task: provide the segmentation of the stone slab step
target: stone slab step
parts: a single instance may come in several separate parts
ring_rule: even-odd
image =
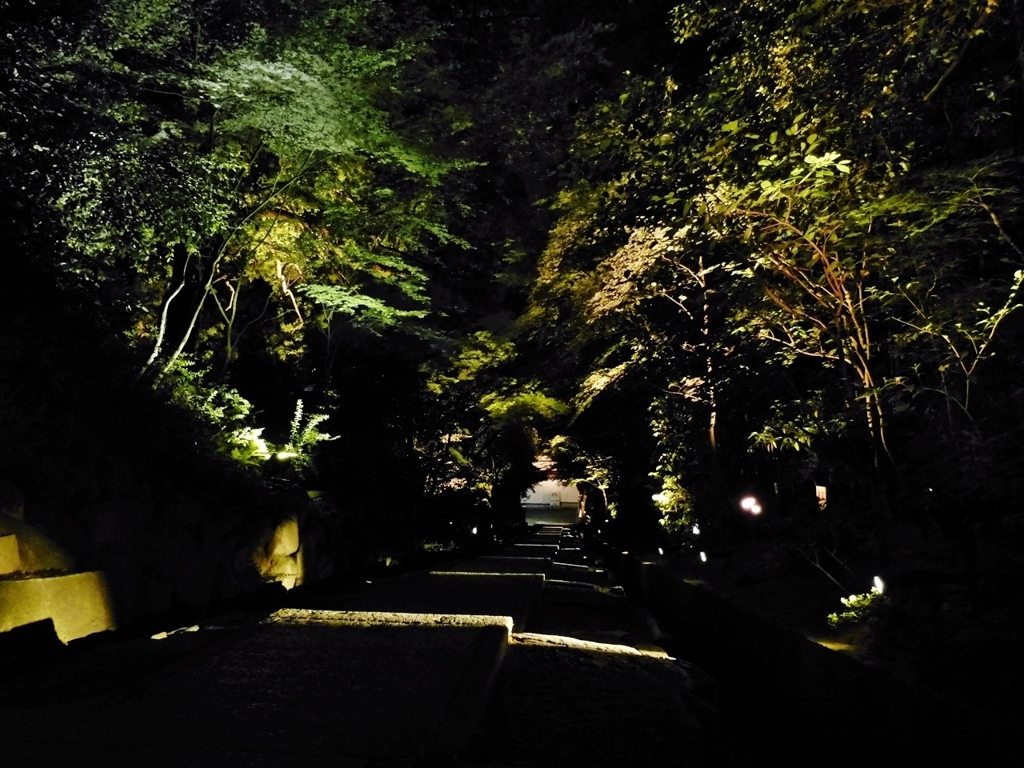
[[[507,617],[480,617],[287,610],[275,613],[265,625],[231,645],[185,668],[132,690],[124,698],[60,707],[0,712],[5,724],[4,762],[24,768],[57,764],[69,768],[106,764],[159,766],[326,765],[338,766],[454,764],[483,710],[508,644],[512,621]]]
[[[539,543],[517,543],[510,546],[500,548],[495,553],[496,556],[507,557],[539,557],[555,559],[559,556],[560,548],[557,544]]]
[[[724,753],[716,733],[706,725],[686,689],[686,676],[667,659],[657,659],[615,644],[514,636],[491,698],[490,704],[465,752],[463,766],[558,766],[562,768],[596,768],[618,766],[725,766]]]
[[[476,557],[470,560],[462,561],[445,566],[445,572],[501,574],[515,574],[530,573],[545,574],[549,572],[552,566],[552,561],[551,557],[493,555]]]
[[[413,613],[510,616],[517,630],[524,627],[535,604],[543,590],[545,577],[541,574],[482,574],[451,572],[415,573],[376,581],[360,586],[356,591],[336,596],[308,598],[302,595],[293,595],[293,607],[356,611],[385,611]]]

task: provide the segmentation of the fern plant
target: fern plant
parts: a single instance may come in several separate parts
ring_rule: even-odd
[[[304,473],[312,467],[312,452],[315,445],[322,442],[335,440],[339,438],[321,431],[319,426],[330,417],[326,414],[305,414],[303,401],[298,399],[290,427],[289,440],[284,449],[277,454],[279,458],[289,460],[299,473]]]

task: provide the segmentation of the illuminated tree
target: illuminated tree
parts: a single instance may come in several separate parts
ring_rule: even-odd
[[[535,327],[550,326],[582,352],[577,378],[584,406],[594,386],[621,386],[630,372],[649,386],[652,423],[662,447],[654,477],[699,472],[700,462],[664,460],[695,441],[727,449],[734,470],[743,465],[747,444],[772,451],[812,449],[810,467],[838,441],[850,446],[864,433],[868,466],[877,469],[879,504],[893,467],[923,460],[911,435],[928,421],[936,395],[949,404],[948,436],[978,426],[978,380],[1018,304],[1020,252],[1014,233],[1020,210],[1019,163],[1007,143],[1020,103],[1015,81],[1002,73],[1013,58],[1016,23],[1009,7],[996,3],[693,3],[680,4],[672,16],[682,61],[659,75],[640,74],[624,81],[620,98],[602,105],[581,128],[575,155],[579,180],[558,200],[563,219],[553,230],[534,296]],[[843,461],[856,466],[858,453],[847,449]],[[753,387],[757,396],[729,398]],[[985,54],[974,40],[989,39]]]

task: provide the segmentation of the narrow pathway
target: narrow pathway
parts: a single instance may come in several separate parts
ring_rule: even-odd
[[[152,639],[117,639],[86,643],[33,669],[0,669],[0,737],[5,765],[14,768],[97,766],[390,766],[463,766],[467,768],[534,766],[718,765],[727,763],[715,711],[698,672],[658,649],[652,624],[560,526],[534,527],[530,537],[493,554],[447,565],[444,569],[377,580],[342,594],[292,593],[289,607],[261,615],[235,614]]]

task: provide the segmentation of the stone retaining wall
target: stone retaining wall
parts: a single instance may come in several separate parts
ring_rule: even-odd
[[[281,498],[280,503],[259,508],[196,503],[158,504],[146,499],[119,499],[68,510],[28,504],[10,512],[0,509],[0,573],[6,589],[0,596],[0,633],[27,622],[52,618],[62,641],[173,610],[193,608],[251,593],[274,581],[286,587],[330,577],[334,566],[327,542],[328,528],[302,493],[302,498]],[[79,592],[86,580],[90,589],[101,583],[101,600],[82,601]],[[100,605],[108,623],[94,621],[85,615],[90,604]]]

